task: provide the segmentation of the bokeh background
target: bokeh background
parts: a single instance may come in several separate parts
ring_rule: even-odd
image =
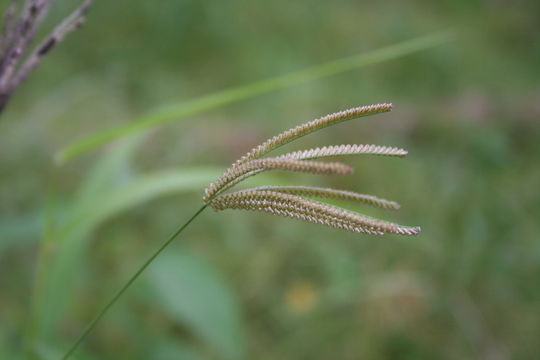
[[[225,167],[249,148],[282,130],[315,117],[349,107],[378,102],[394,102],[395,111],[329,128],[288,146],[287,150],[342,143],[371,143],[404,147],[411,152],[406,159],[359,156],[345,159],[358,170],[343,178],[273,173],[253,183],[307,184],[340,188],[378,195],[402,203],[400,212],[376,211],[358,206],[356,210],[410,225],[421,225],[424,231],[416,238],[358,235],[290,219],[239,211],[204,212],[116,304],[74,356],[81,359],[535,359],[540,352],[540,82],[540,3],[536,1],[477,0],[364,2],[357,1],[119,0],[96,1],[85,26],[52,52],[15,95],[0,120],[0,358],[58,359],[87,323],[166,237],[201,205],[202,189]],[[299,70],[342,57],[365,52],[449,28],[457,33],[453,41],[390,61],[304,83],[194,115],[103,146],[60,165],[53,160],[58,150],[82,137],[136,120],[166,104],[176,104],[224,89]],[[57,1],[43,29],[51,27],[73,7],[73,1]]]

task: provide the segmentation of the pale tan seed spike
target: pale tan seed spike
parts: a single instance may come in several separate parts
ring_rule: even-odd
[[[314,159],[323,157],[347,155],[363,154],[392,156],[397,156],[402,157],[408,154],[408,152],[402,148],[374,145],[369,145],[345,144],[343,145],[325,146],[325,147],[309,149],[288,153],[278,156],[278,158],[282,158],[297,159],[301,160],[306,159]]]
[[[298,197],[291,198],[286,201],[281,201],[277,200],[272,195],[266,198],[256,199],[225,199],[221,202],[216,201],[213,205],[217,210],[229,208],[234,209],[254,210],[272,212],[277,210],[297,212],[307,216],[323,219],[330,222],[338,223],[343,226],[331,225],[331,226],[344,228],[343,225],[358,229],[353,231],[367,232],[372,233],[390,233],[406,235],[416,235],[420,230],[419,228],[407,227],[375,219],[324,204],[315,202],[310,202],[305,199]]]
[[[400,205],[396,202],[376,197],[372,195],[362,194],[350,191],[331,189],[333,188],[327,188],[307,186],[261,186],[250,189],[252,190],[263,191],[271,191],[297,195],[312,196],[322,198],[331,198],[362,202],[374,206],[391,209],[399,209]],[[244,189],[237,192],[245,191]]]
[[[356,223],[336,216],[328,215],[312,209],[300,206],[296,206],[290,203],[274,202],[267,202],[263,204],[254,200],[232,205],[233,208],[257,211],[264,211],[274,213],[282,212],[283,213],[295,213],[313,219],[312,221],[334,227],[351,230],[350,231],[381,235],[385,233],[383,230],[374,227]]]
[[[395,225],[371,218],[342,209],[318,202],[287,194],[287,198],[279,197],[279,194],[268,193],[262,196],[254,194],[244,198],[238,197],[223,196],[223,200],[214,202],[214,208],[219,210],[220,206],[226,208],[253,210],[258,210],[269,207],[283,210],[301,212],[310,216],[327,218],[339,222],[346,223],[352,226],[360,227],[384,233],[385,232],[396,233]]]
[[[368,226],[360,226],[357,224],[343,219],[337,216],[331,216],[291,202],[263,201],[252,200],[234,201],[215,202],[215,210],[234,209],[239,209],[257,211],[262,211],[295,218],[355,232],[360,232],[365,233],[381,235],[385,233],[379,229]]]
[[[421,229],[417,227],[408,227],[370,217],[337,207],[312,200],[307,199],[294,195],[270,191],[263,191],[249,189],[229,194],[222,195],[212,200],[210,204],[215,210],[222,210],[228,208],[268,211],[273,209],[283,211],[291,211],[314,217],[332,219],[337,222],[350,226],[354,226],[372,231],[405,235],[416,235]]]
[[[376,235],[381,235],[385,233],[379,231],[368,228],[359,227],[345,222],[336,221],[331,219],[328,219],[320,215],[311,216],[297,211],[285,210],[279,209],[275,207],[265,207],[261,208],[251,209],[257,211],[262,211],[278,215],[294,218],[331,227],[337,228],[353,232],[364,233]]]
[[[318,214],[314,216],[305,214],[301,212],[297,211],[285,210],[279,209],[275,207],[269,206],[271,207],[266,207],[254,209],[252,210],[262,211],[274,214],[298,219],[327,226],[341,229],[353,232],[364,233],[376,235],[383,235],[384,233],[380,231],[369,228],[360,227],[346,222],[338,221],[333,219],[329,219],[323,216]]]
[[[267,140],[260,145],[254,148],[234,163],[233,167],[259,157],[278,147],[283,145],[293,140],[308,134],[314,131],[348,120],[364,116],[391,111],[393,105],[389,103],[382,103],[352,108],[327,115],[300,125],[285,131]]]
[[[306,161],[282,158],[264,158],[252,160],[237,166],[230,168],[215,181],[208,186],[205,190],[205,195],[202,199],[206,202],[224,190],[234,185],[248,177],[256,174],[263,170],[278,169],[291,171],[306,172],[320,174],[339,174],[344,175],[352,172],[354,170],[350,166],[337,162]]]
[[[256,199],[252,198],[248,199],[227,199],[220,205],[224,208],[231,208],[251,210],[263,210],[267,208],[301,212],[310,216],[318,217],[322,217],[354,227],[359,227],[380,233],[390,233],[406,235],[416,235],[420,230],[420,228],[414,227],[408,227],[380,220],[329,205],[309,200],[294,196],[292,198],[282,201],[276,200],[276,197],[271,195],[264,198]],[[216,208],[220,207],[217,203]]]

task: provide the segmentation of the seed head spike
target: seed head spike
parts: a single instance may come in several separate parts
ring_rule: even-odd
[[[328,146],[293,152],[278,156],[278,158],[301,159],[299,160],[322,158],[320,157],[338,156],[345,155],[368,154],[374,155],[395,156],[402,157],[408,154],[408,152],[402,148],[374,145],[362,145],[350,144],[348,145],[338,145]]]
[[[421,229],[417,227],[409,227],[381,220],[347,210],[331,205],[293,195],[270,191],[262,191],[254,189],[248,189],[228,194],[222,195],[212,200],[210,204],[215,210],[234,209],[239,209],[263,211],[283,214],[287,211],[313,217],[316,219],[325,220],[327,225],[335,227],[343,228],[343,224],[363,230],[358,232],[381,233],[391,233],[405,235],[416,235]]]
[[[372,195],[362,194],[350,191],[327,188],[307,186],[263,186],[252,188],[249,190],[270,191],[296,195],[301,195],[322,198],[330,198],[347,200],[361,202],[374,206],[391,209],[398,209],[401,207],[398,203],[377,197]]]
[[[263,155],[276,148],[308,134],[326,127],[348,120],[364,116],[391,111],[393,105],[389,103],[377,104],[352,108],[327,115],[300,125],[285,131],[267,140],[247,153],[234,163],[233,166],[236,166],[240,164]]]
[[[292,152],[277,157],[261,158],[261,156],[278,147],[316,130],[350,119],[391,110],[392,104],[378,104],[349,109],[325,116],[295,127],[273,137],[251,150],[237,161],[205,189],[204,201],[216,210],[233,209],[241,209],[266,212],[356,232],[372,234],[381,234],[390,233],[404,235],[417,235],[421,228],[405,226],[371,217],[328,204],[303,197],[331,198],[363,202],[375,206],[396,209],[400,207],[398,203],[369,195],[336,189],[304,186],[265,186],[247,189],[225,194],[223,192],[247,178],[266,170],[276,169],[323,174],[349,174],[353,169],[347,165],[337,162],[325,162],[310,160],[325,157],[342,155],[365,154],[395,156],[404,157],[408,151],[399,148],[375,145],[337,145]]]

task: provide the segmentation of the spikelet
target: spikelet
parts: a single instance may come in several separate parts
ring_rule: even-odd
[[[386,103],[357,107],[330,114],[322,117],[297,126],[281,133],[267,140],[258,146],[252,149],[233,164],[235,166],[261,156],[276,148],[308,134],[314,131],[348,120],[364,116],[391,111],[392,109],[392,104]]]
[[[350,144],[346,145],[336,145],[293,152],[278,156],[278,158],[284,158],[304,160],[305,159],[314,159],[323,157],[347,155],[366,154],[374,155],[397,156],[402,157],[408,154],[408,152],[402,148],[374,145],[365,145]]]
[[[263,158],[249,161],[234,167],[230,168],[215,181],[208,186],[205,190],[205,195],[204,200],[205,202],[219,193],[243,180],[248,177],[256,174],[262,171],[272,169],[278,169],[291,171],[306,172],[318,174],[339,174],[344,175],[352,172],[354,170],[350,166],[337,162],[306,161],[283,158]]]
[[[372,195],[362,194],[350,191],[327,188],[307,186],[259,186],[261,187],[250,188],[250,190],[265,191],[269,191],[297,195],[301,195],[322,198],[327,198],[340,199],[365,203],[373,206],[390,209],[399,209],[400,205],[396,202],[376,197]],[[244,191],[243,189],[238,192]]]
[[[275,157],[261,158],[261,156],[278,147],[309,133],[343,121],[367,115],[389,111],[393,108],[391,104],[378,104],[349,109],[319,118],[295,127],[269,139],[246,154],[237,161],[205,189],[204,201],[216,210],[237,209],[260,211],[289,217],[355,232],[380,235],[387,233],[406,235],[417,235],[420,231],[420,227],[410,227],[374,218],[338,207],[302,197],[332,198],[362,202],[370,205],[397,210],[400,206],[395,202],[364,194],[349,191],[307,186],[264,186],[223,194],[223,192],[247,178],[267,170],[276,169],[323,174],[349,174],[353,169],[347,165],[337,162],[325,162],[310,160],[324,157],[344,155],[365,154],[395,156],[401,157],[406,155],[407,151],[399,148],[374,145],[337,145],[292,152]]]
[[[264,191],[249,189],[223,195],[212,200],[210,204],[215,210],[234,209],[242,209],[268,212],[298,218],[300,214],[305,217],[310,217],[316,220],[308,220],[308,221],[320,223],[334,227],[344,229],[346,225],[353,231],[373,234],[390,233],[404,235],[416,235],[421,229],[417,227],[409,227],[373,218],[331,205],[293,195],[270,191]]]

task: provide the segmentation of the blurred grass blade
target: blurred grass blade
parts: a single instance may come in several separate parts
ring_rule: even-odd
[[[148,357],[154,359],[171,360],[175,359],[178,360],[208,360],[208,357],[204,356],[195,350],[191,348],[187,345],[181,343],[175,342],[171,339],[172,340],[163,340],[159,342],[154,346],[154,351],[153,349]],[[176,337],[174,334],[170,337]]]
[[[15,217],[6,217],[0,220],[0,254],[7,249],[12,246],[16,247],[27,246],[38,238],[43,227],[44,220],[42,214],[37,211],[31,211],[31,212]]]
[[[40,301],[33,304],[31,325],[28,331],[29,344],[35,345],[46,343],[53,337],[64,314],[69,311],[72,300],[71,293],[78,273],[84,260],[84,251],[91,237],[91,233],[103,222],[142,203],[164,195],[201,189],[201,183],[207,183],[219,174],[219,170],[210,168],[192,168],[184,170],[167,170],[144,175],[137,175],[129,165],[130,159],[142,139],[142,136],[131,136],[123,139],[103,155],[86,177],[77,194],[72,201],[64,205],[62,213],[50,213],[56,211],[52,206],[45,217],[59,221],[49,220],[55,224],[46,232],[39,255],[40,270],[36,275],[36,284],[33,296]]]
[[[69,295],[84,258],[84,250],[89,242],[91,233],[103,222],[115,216],[144,202],[169,194],[200,190],[201,184],[210,181],[220,173],[217,169],[200,169],[192,168],[186,171],[170,170],[141,176],[123,185],[94,194],[92,202],[77,203],[71,210],[66,221],[56,232],[55,243],[54,259],[49,259],[47,271],[47,280],[43,287],[42,296],[40,305],[37,334],[42,339],[55,333],[50,329],[57,329],[58,322],[64,319],[64,313],[69,307],[71,299]]]
[[[84,203],[93,201],[95,194],[105,191],[126,181],[126,179],[135,175],[131,167],[131,160],[134,154],[138,149],[141,143],[145,138],[143,132],[125,137],[115,143],[112,151],[107,151],[107,155],[102,157],[97,161],[93,165],[88,171],[84,181],[78,189],[76,197],[77,207],[84,206]]]
[[[205,111],[272,91],[289,87],[303,82],[336,74],[357,68],[398,58],[446,42],[452,38],[452,32],[446,31],[417,38],[365,53],[329,62],[299,71],[246,85],[225,90],[188,101],[166,106],[133,122],[96,133],[80,140],[59,151],[55,156],[56,163],[62,163],[115,139],[185,117],[197,114]]]
[[[242,359],[245,352],[245,333],[240,314],[240,306],[233,293],[219,273],[207,262],[183,249],[182,252],[165,252],[148,270],[149,285],[155,290],[150,293],[155,295],[162,311],[169,316],[187,327],[209,344],[221,356],[217,358],[228,359]]]
[[[146,175],[142,175],[131,181],[123,185],[95,195],[93,201],[85,204],[79,208],[75,209],[70,219],[70,223],[66,225],[65,230],[68,231],[73,227],[87,227],[94,228],[102,222],[124,211],[161,196],[182,192],[189,192],[201,189],[201,185],[215,177],[219,170],[212,168],[189,168],[184,170],[164,170]]]
[[[55,241],[49,246],[54,246],[54,256],[46,261],[48,265],[40,275],[41,280],[39,303],[36,310],[36,323],[35,336],[41,342],[47,342],[56,333],[51,329],[57,329],[61,321],[65,320],[67,314],[71,308],[74,282],[78,277],[85,255],[84,251],[91,239],[91,233],[104,222],[126,211],[143,203],[170,194],[177,194],[196,190],[202,191],[201,184],[208,183],[217,177],[221,170],[217,168],[201,167],[192,167],[180,170],[164,170],[145,175],[141,175],[129,181],[105,189],[93,186],[87,187],[95,190],[91,195],[85,192],[84,201],[79,198],[68,208],[67,215],[63,222],[50,237]],[[265,176],[252,182],[255,186],[263,183],[279,183],[279,177]],[[124,142],[124,146],[131,145]]]

